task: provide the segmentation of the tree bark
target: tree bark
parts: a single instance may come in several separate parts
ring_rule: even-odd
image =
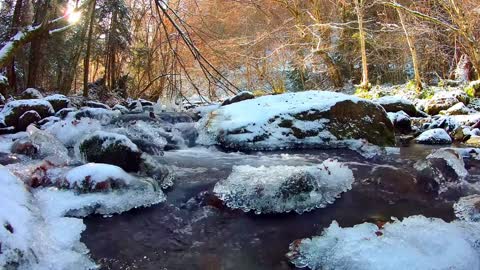
[[[415,83],[416,91],[419,92],[423,89],[419,66],[417,53],[414,41],[414,37],[410,35],[405,24],[405,20],[404,15],[402,10],[398,9],[397,8],[397,12],[399,16],[400,22],[404,31],[405,35],[411,54],[413,64],[414,72],[414,79]]]
[[[335,87],[343,87],[344,84],[342,78],[341,74],[337,67],[327,52],[323,51],[319,51],[317,52],[327,66],[327,71],[329,75],[329,76],[333,83]]]
[[[28,68],[27,87],[36,87],[39,77],[38,71],[40,66],[43,59],[43,46],[48,36],[48,29],[45,27],[40,27],[39,33],[37,37],[31,41],[29,60]],[[49,20],[48,10],[49,6],[49,1],[38,1],[34,18],[34,22],[33,25],[45,25],[47,20]]]
[[[93,31],[94,26],[95,12],[96,0],[94,0],[91,5],[90,10],[89,30],[88,31],[87,44],[84,62],[84,67],[83,88],[83,95],[84,97],[88,97],[88,89],[89,77],[90,57],[91,47]]]
[[[357,17],[358,22],[359,38],[360,48],[361,52],[362,66],[362,80],[359,87],[368,91],[371,87],[369,80],[368,71],[368,65],[366,47],[366,36],[364,28],[364,0],[354,0]]]

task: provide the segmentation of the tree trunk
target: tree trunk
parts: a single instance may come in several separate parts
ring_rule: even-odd
[[[20,26],[21,17],[21,13],[23,6],[23,1],[25,0],[17,0],[15,4],[11,27],[10,30],[10,36],[14,36],[17,31],[18,31],[18,27]],[[16,81],[17,81],[15,69],[15,60],[16,59],[12,58],[7,67],[6,73],[9,85],[9,89],[13,92],[17,92],[17,86]]]
[[[366,47],[366,37],[363,24],[364,24],[364,0],[355,0],[355,7],[357,15],[358,24],[359,32],[359,40],[361,52],[362,64],[362,81],[359,87],[365,90],[369,90],[371,87],[369,80],[368,71],[368,67]]]
[[[40,28],[38,37],[32,40],[31,43],[29,61],[28,68],[27,87],[36,87],[39,77],[38,71],[43,57],[43,46],[45,43],[48,29],[41,27]],[[48,13],[49,1],[38,1],[35,13],[34,21],[33,25],[37,26],[42,25],[48,20]]]
[[[92,39],[94,25],[95,13],[96,0],[94,0],[91,5],[90,10],[90,17],[88,34],[86,52],[84,62],[84,67],[83,88],[83,95],[84,97],[88,97],[88,89],[89,75],[90,59],[90,55]]]
[[[343,87],[344,84],[340,72],[335,64],[327,52],[323,51],[319,51],[317,52],[322,59],[326,65],[329,76],[333,83],[335,87]]]
[[[399,9],[397,9],[397,12],[399,16],[402,27],[404,31],[405,35],[411,54],[413,64],[414,72],[414,79],[415,83],[416,91],[419,92],[423,89],[419,66],[417,53],[414,42],[414,37],[410,35],[407,29],[405,24],[405,20],[403,12]]]

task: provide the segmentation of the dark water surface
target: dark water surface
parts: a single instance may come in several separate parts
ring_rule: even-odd
[[[365,222],[385,221],[392,217],[400,218],[420,214],[431,217],[438,217],[448,221],[454,219],[452,203],[441,201],[415,189],[413,164],[430,153],[433,147],[415,145],[378,159],[368,160],[354,152],[345,150],[318,150],[244,154],[220,152],[214,149],[194,148],[166,153],[165,158],[168,164],[175,166],[178,176],[174,187],[167,192],[168,201],[161,205],[139,209],[111,217],[92,216],[85,219],[87,229],[82,236],[82,241],[88,246],[95,261],[102,265],[102,269],[198,269],[207,270],[228,269],[234,270],[293,269],[285,257],[290,243],[295,240],[320,234],[335,219],[343,226],[351,226]],[[249,165],[256,166],[317,164],[328,158],[334,158],[347,163],[354,172],[356,182],[352,190],[344,193],[333,205],[304,214],[259,215],[226,209],[212,194],[214,183],[229,176],[234,165]]]

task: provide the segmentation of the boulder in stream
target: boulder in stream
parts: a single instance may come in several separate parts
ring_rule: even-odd
[[[110,164],[118,166],[128,172],[135,172],[139,171],[142,160],[141,157],[142,153],[134,143],[124,135],[101,131],[97,131],[83,138],[78,145],[78,153],[80,157],[89,162]]]
[[[199,142],[203,144],[217,144],[225,149],[236,150],[271,150],[287,148],[305,148],[312,147],[331,148],[346,147],[354,140],[363,139],[372,144],[383,146],[391,146],[395,144],[394,128],[385,111],[381,106],[370,101],[339,93],[319,91],[307,91],[271,96],[266,96],[229,105],[220,108],[201,120],[199,127],[200,135]]]
[[[217,183],[214,188],[214,192],[229,208],[240,209],[246,212],[253,210],[256,214],[275,213],[284,213],[294,211],[298,213],[308,212],[316,208],[323,208],[332,203],[338,198],[340,194],[350,189],[354,180],[353,173],[349,168],[335,160],[327,160],[316,166],[274,166],[268,167],[234,166],[232,172],[228,178]]]

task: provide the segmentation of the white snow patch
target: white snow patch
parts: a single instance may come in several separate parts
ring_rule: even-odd
[[[403,269],[416,270],[423,270],[427,269],[444,270],[454,269],[461,270],[480,269],[480,248],[478,244],[480,240],[480,224],[461,222],[447,223],[440,219],[428,218],[421,216],[412,216],[400,221],[396,220],[386,224],[381,228],[374,224],[368,223],[357,225],[351,228],[341,228],[335,221],[319,236],[293,243],[290,247],[291,252],[287,255],[296,266],[301,268],[306,267],[315,270],[391,270]]]
[[[436,129],[427,130],[421,134],[415,139],[417,143],[432,144],[449,144],[453,143],[451,138],[445,130],[440,128],[436,128]]]
[[[102,128],[101,124],[98,120],[87,118],[81,118],[80,120],[76,120],[68,119],[45,125],[42,128],[54,136],[66,146],[73,146],[80,140],[85,136],[101,129]]]

